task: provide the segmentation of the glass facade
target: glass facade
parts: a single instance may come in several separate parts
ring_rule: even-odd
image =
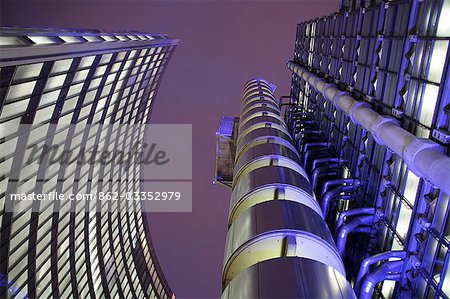
[[[155,95],[168,62],[178,42],[165,36],[132,32],[103,32],[91,30],[14,28],[2,28],[0,32],[1,55],[0,60],[0,165],[0,239],[0,298],[172,298],[173,294],[164,277],[152,246],[147,223],[139,202],[112,202],[96,203],[107,205],[110,212],[68,212],[76,207],[77,202],[40,204],[39,212],[32,211],[32,207],[10,211],[6,209],[5,195],[13,193],[47,193],[132,192],[140,190],[140,164],[125,168],[116,166],[112,163],[101,165],[86,164],[75,167],[42,163],[27,163],[24,159],[35,145],[59,145],[76,152],[82,147],[89,151],[97,147],[113,147],[124,151],[131,148],[134,140],[144,140],[143,126],[130,126],[130,131],[106,125],[104,131],[75,130],[73,124],[99,125],[104,124],[148,124]]]
[[[333,104],[336,98],[328,99],[317,88],[318,84],[308,82],[308,75],[300,76],[294,72],[292,77],[291,96],[285,116],[291,132],[296,138],[296,144],[304,159],[306,171],[317,178],[315,192],[322,206],[326,203],[325,218],[338,240],[344,224],[359,217],[361,223],[349,234],[343,256],[348,278],[357,290],[361,287],[360,277],[361,263],[380,253],[404,251],[401,267],[376,281],[374,296],[381,298],[397,297],[450,298],[450,257],[449,244],[450,238],[449,195],[408,167],[407,163],[391,149],[379,142],[370,132]],[[311,72],[327,85],[331,84],[348,95],[380,114],[391,117],[401,128],[418,137],[429,139],[438,150],[449,156],[450,58],[450,25],[449,20],[450,0],[412,1],[343,1],[340,12],[324,17],[298,24],[293,63]],[[377,260],[367,275],[390,263],[393,259]],[[364,221],[362,215],[371,216],[370,220]]]

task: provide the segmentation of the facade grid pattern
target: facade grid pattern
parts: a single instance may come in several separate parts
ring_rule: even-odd
[[[0,39],[3,57],[0,61],[1,87],[0,123],[1,131],[0,143],[1,151],[0,214],[1,232],[0,265],[1,297],[16,298],[171,298],[173,294],[159,266],[148,232],[148,224],[138,202],[105,201],[97,205],[108,205],[108,212],[88,212],[77,208],[78,202],[51,202],[39,207],[39,212],[32,211],[32,206],[26,209],[15,209],[13,213],[6,210],[6,193],[66,193],[131,192],[140,191],[140,164],[125,168],[116,166],[111,163],[104,165],[93,164],[78,165],[73,169],[62,164],[28,163],[24,159],[35,146],[56,145],[75,152],[84,147],[87,152],[96,148],[116,148],[127,152],[134,144],[131,140],[144,140],[144,126],[107,126],[114,124],[148,124],[157,89],[177,42],[164,35],[153,35],[135,32],[121,33],[59,29],[2,28]],[[97,129],[75,130],[74,124]],[[13,56],[14,50],[23,55]]]
[[[321,165],[327,174],[322,177],[315,191],[319,199],[324,197],[320,187],[328,180],[351,179],[358,182],[351,191],[340,193],[334,200],[327,218],[330,228],[335,228],[340,212],[358,208],[376,208],[369,230],[364,233],[356,233],[349,239],[344,260],[350,279],[355,279],[361,260],[377,253],[395,250],[403,250],[408,253],[401,271],[401,278],[398,282],[385,280],[376,287],[377,296],[386,298],[399,295],[426,298],[442,297],[450,299],[450,258],[449,243],[450,239],[449,196],[412,172],[403,160],[384,146],[377,143],[373,136],[330,103],[304,79],[294,73],[292,77],[291,102],[286,114],[291,130],[299,138],[298,146],[301,152],[306,153],[304,139],[315,141],[311,136],[319,135],[318,139],[326,149],[327,165]],[[343,1],[341,11],[329,16],[298,24],[293,62],[334,84],[382,115],[389,115],[398,122],[401,127],[419,137],[427,138],[440,145],[442,151],[449,155],[448,143],[439,138],[436,132],[450,132],[449,106],[450,102],[450,49],[450,25],[448,19],[450,12],[450,1],[412,1]],[[295,121],[296,115],[303,120]]]

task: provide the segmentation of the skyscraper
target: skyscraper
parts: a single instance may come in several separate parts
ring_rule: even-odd
[[[291,94],[277,101],[265,101],[266,117],[261,123],[273,129],[273,122],[288,142],[276,154],[297,162],[303,170],[297,170],[296,178],[304,171],[311,185],[311,195],[317,199],[319,210],[333,235],[337,250],[343,261],[346,277],[359,298],[400,298],[450,298],[450,206],[449,202],[450,186],[450,123],[449,119],[450,103],[450,22],[450,1],[414,1],[343,1],[339,13],[298,24],[293,60],[286,65],[292,72]],[[274,180],[274,176],[268,174],[241,182],[240,144],[242,137],[237,125],[230,137],[229,152],[219,154],[233,156],[234,177],[227,177],[227,181],[234,181],[230,217],[235,211],[235,194],[241,194],[247,207],[254,206],[257,211],[262,201],[287,198],[287,192],[274,191],[251,201],[244,200],[252,197],[250,190],[242,188],[242,184],[248,187],[257,183],[262,190],[266,180]],[[276,260],[265,261],[256,252],[251,258],[255,264],[240,273],[260,273],[250,279],[248,274],[238,274],[235,279],[241,278],[240,291],[249,290],[256,286],[269,284],[264,273],[281,269],[277,266],[290,249],[288,241]],[[228,232],[228,240],[248,236],[250,221]],[[262,216],[256,216],[259,224],[264,224],[277,210],[273,209]],[[285,225],[290,223],[293,214],[286,207],[282,218]],[[275,115],[280,108],[284,115],[286,130]],[[285,271],[301,273],[305,266],[298,264]],[[285,189],[283,181],[293,177],[286,175],[278,181],[280,190]],[[308,278],[300,278],[295,281],[303,289]],[[342,285],[327,281],[325,288]],[[294,186],[304,189],[304,183],[291,182]],[[267,152],[255,150],[252,154],[256,157]],[[280,163],[278,158],[268,164],[274,167]],[[226,256],[224,273],[226,279],[228,260]],[[247,121],[245,112],[238,122]],[[310,222],[311,226],[320,227],[316,222]],[[259,167],[266,167],[260,158]],[[275,250],[273,243],[267,250]],[[284,295],[279,291],[272,296]]]
[[[91,30],[14,28],[2,28],[0,35],[1,54],[0,58],[1,96],[0,133],[1,180],[0,217],[1,226],[0,269],[0,297],[16,298],[170,298],[174,296],[157,261],[148,231],[148,225],[139,201],[111,201],[95,204],[107,207],[107,212],[76,210],[78,203],[74,201],[61,203],[54,201],[34,203],[28,208],[21,208],[21,203],[13,203],[5,197],[12,194],[89,193],[107,192],[121,194],[140,191],[141,166],[135,163],[124,167],[111,163],[96,164],[84,163],[72,168],[64,164],[51,164],[46,160],[36,163],[27,163],[26,158],[35,146],[58,145],[73,151],[93,151],[94,146],[105,147],[109,146],[129,152],[137,141],[143,141],[145,127],[137,125],[148,123],[155,95],[168,62],[175,49],[177,41],[166,36],[133,32],[103,32]],[[118,127],[111,124],[131,125]]]

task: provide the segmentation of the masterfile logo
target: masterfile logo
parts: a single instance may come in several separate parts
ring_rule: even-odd
[[[57,212],[61,208],[71,211],[109,211],[114,206],[107,202],[123,201],[122,211],[127,211],[131,205],[142,202],[143,211],[156,212],[191,211],[192,203],[192,125],[164,124],[60,124],[44,124],[38,128],[39,134],[30,134],[32,125],[24,125],[18,130],[23,135],[18,137],[26,141],[19,143],[12,157],[20,167],[13,168],[8,176],[9,188],[6,193],[7,202],[4,210],[13,211],[28,209],[39,211],[52,203]]]
[[[167,158],[166,151],[158,149],[156,143],[148,144],[137,141],[132,147],[130,151],[116,150],[100,150],[96,144],[89,152],[83,145],[77,153],[73,150],[66,150],[60,145],[56,145],[50,146],[46,144],[41,146],[35,145],[31,148],[31,151],[27,160],[27,164],[36,163],[41,164],[46,160],[50,164],[63,164],[67,165],[72,163],[76,163],[80,165],[85,164],[90,164],[92,165],[98,163],[104,165],[111,163],[115,163],[119,165],[133,163],[148,165],[152,164],[159,165],[163,165],[169,163],[171,158]]]

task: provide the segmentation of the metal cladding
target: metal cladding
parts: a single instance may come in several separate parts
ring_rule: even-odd
[[[328,101],[334,105],[337,109],[344,112],[354,124],[360,125],[365,129],[372,134],[374,141],[380,145],[388,148],[403,159],[413,173],[427,180],[448,194],[450,194],[450,176],[446,175],[450,172],[450,157],[443,153],[439,144],[428,139],[416,136],[399,126],[398,122],[390,116],[381,115],[372,109],[367,103],[359,101],[354,98],[347,92],[340,91],[336,85],[327,83],[324,78],[309,71],[293,61],[289,61],[287,65],[290,70],[302,78],[312,86]]]
[[[348,298],[355,297],[352,288],[346,280],[344,267],[313,191],[311,184],[305,171],[300,165],[300,158],[285,124],[280,115],[280,110],[272,92],[271,86],[266,80],[258,78],[248,82],[245,86],[238,132],[229,218],[229,227],[226,246],[222,281],[223,291],[222,298],[287,298],[317,297]]]

